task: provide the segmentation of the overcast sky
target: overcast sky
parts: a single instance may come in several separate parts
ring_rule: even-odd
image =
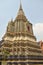
[[[34,34],[39,42],[39,40],[43,40],[43,0],[21,0],[23,9],[25,14],[29,21],[33,24],[33,28]],[[11,18],[15,19],[16,16],[19,8],[20,2],[20,0],[0,0],[0,40],[1,40],[6,30],[6,28],[8,24],[8,23],[11,19]]]

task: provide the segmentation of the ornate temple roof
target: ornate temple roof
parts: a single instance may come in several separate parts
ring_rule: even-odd
[[[1,43],[0,48],[0,59],[2,62],[4,60],[6,63],[6,59],[8,61],[7,64],[9,64],[12,62],[12,64],[18,63],[17,64],[19,63],[25,65],[25,64],[28,65],[26,64],[32,65],[36,64],[34,65],[38,64],[41,64],[39,65],[43,64],[43,55],[42,51],[43,47],[43,42],[41,42],[41,48],[39,44],[38,46],[38,41],[37,43],[36,38],[33,33],[32,25],[27,19],[22,8],[22,7],[21,3],[20,6],[17,16],[14,21],[12,20],[8,23],[7,30],[4,36],[2,41],[0,41],[0,45]],[[40,45],[40,42],[39,43]],[[3,60],[1,60],[1,59],[2,59]],[[41,63],[39,63],[39,62],[40,62]],[[30,64],[31,63],[33,64]],[[5,64],[5,65],[6,65],[6,64]]]
[[[32,25],[27,19],[22,8],[22,6],[20,2],[20,6],[16,17],[14,21],[12,20],[8,23],[7,30],[3,38],[7,37],[9,35],[10,37],[10,35],[14,37],[17,36],[18,37],[19,35],[20,38],[18,39],[22,38],[20,37],[23,36],[22,39],[24,39],[22,40],[26,39],[30,38],[28,39],[32,38],[30,39],[35,41],[36,39],[36,38],[33,33]],[[27,38],[23,38],[25,36]],[[22,36],[20,36],[20,35],[21,35]]]

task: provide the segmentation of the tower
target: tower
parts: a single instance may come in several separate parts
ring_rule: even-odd
[[[3,42],[2,41],[1,48],[0,48],[0,58],[2,58],[0,59],[2,63],[2,65],[37,65],[37,64],[43,65],[43,54],[41,52],[40,46],[37,44],[36,37],[34,36],[33,29],[32,29],[32,23],[30,23],[30,21],[29,22],[24,13],[23,9],[22,9],[22,5],[20,4],[20,7],[18,11],[18,13],[14,21],[12,20],[8,24],[6,32],[3,38]],[[2,59],[2,60],[1,59]]]

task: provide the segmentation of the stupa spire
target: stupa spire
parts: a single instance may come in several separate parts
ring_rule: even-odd
[[[22,10],[22,7],[21,0],[20,1],[20,10]]]
[[[20,4],[19,8],[16,19],[14,20],[16,20],[19,19],[17,20],[21,19],[26,21],[27,19],[24,13],[22,6],[21,0],[20,0]]]

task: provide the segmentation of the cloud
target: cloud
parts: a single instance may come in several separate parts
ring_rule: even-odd
[[[33,25],[33,30],[35,35],[38,40],[43,40],[43,23],[35,23],[37,24]]]

